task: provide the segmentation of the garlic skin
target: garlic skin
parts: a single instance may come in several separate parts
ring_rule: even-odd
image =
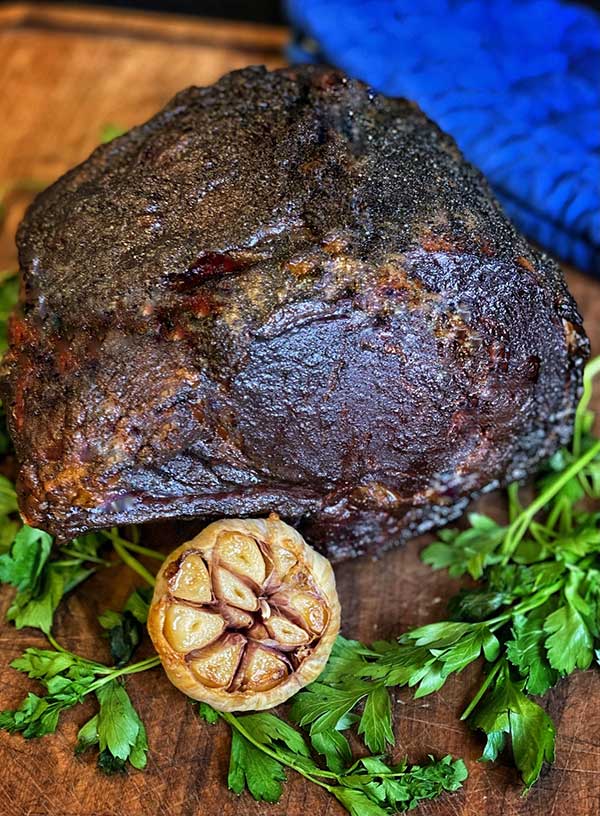
[[[340,607],[332,568],[328,560],[311,548],[295,530],[273,514],[267,519],[224,519],[208,525],[200,534],[171,553],[159,570],[148,618],[148,631],[167,675],[173,684],[188,696],[205,702],[222,711],[264,710],[280,704],[318,677],[326,664],[340,627]],[[192,626],[202,629],[203,621],[210,621],[210,629],[186,633],[185,626],[188,619]],[[223,620],[223,627],[214,623]]]

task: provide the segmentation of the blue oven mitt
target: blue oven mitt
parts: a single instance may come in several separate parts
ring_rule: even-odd
[[[453,135],[466,156],[483,170],[509,215],[529,237],[564,259],[600,277],[600,17],[594,10],[556,0],[339,0],[288,0],[288,14],[298,34],[289,51],[290,61],[323,61],[336,65],[388,95],[411,97],[444,129]]]

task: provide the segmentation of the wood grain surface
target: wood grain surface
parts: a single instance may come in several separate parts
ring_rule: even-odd
[[[146,15],[23,4],[0,7],[0,186],[21,178],[49,182],[88,154],[98,141],[101,127],[110,122],[128,127],[150,116],[184,85],[210,83],[229,70],[253,63],[282,64],[287,33],[282,29]],[[147,726],[151,748],[148,771],[108,778],[97,773],[93,757],[75,758],[72,751],[78,727],[93,713],[91,701],[65,714],[57,734],[35,742],[0,734],[0,814],[41,816],[298,816],[305,813],[336,816],[343,811],[327,794],[292,774],[279,805],[258,804],[246,795],[239,798],[226,790],[228,738],[226,727],[200,723],[193,709],[158,669],[130,679],[127,687]],[[397,753],[417,762],[430,753],[463,756],[471,773],[463,791],[420,807],[421,816],[558,816],[597,816],[600,812],[600,676],[594,671],[579,673],[553,690],[547,705],[558,726],[557,761],[526,799],[521,798],[517,775],[508,764],[483,765],[476,761],[483,744],[457,718],[479,681],[476,669],[448,682],[439,694],[416,702],[404,690],[396,695],[394,705]],[[424,538],[375,562],[362,559],[336,568],[343,609],[343,633],[369,641],[394,635],[411,626],[441,619],[446,601],[459,585],[443,574],[435,574],[417,560]],[[92,578],[62,604],[57,617],[56,634],[65,645],[90,657],[109,660],[96,617],[105,607],[120,608],[137,580],[129,570],[117,566]],[[0,708],[15,706],[25,693],[26,681],[7,664],[27,646],[44,644],[35,631],[1,626],[0,631]],[[600,351],[600,286],[572,270],[568,281],[580,304],[596,351]],[[144,529],[145,540],[168,551],[200,528],[200,523],[153,525]],[[0,269],[14,264],[13,233],[29,194],[13,193],[8,221],[0,239]],[[485,498],[487,511],[502,513],[502,500],[496,495]],[[2,619],[12,593],[5,588],[0,594]]]

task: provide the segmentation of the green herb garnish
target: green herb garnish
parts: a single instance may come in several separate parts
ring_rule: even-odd
[[[61,548],[52,554],[52,538],[43,532],[23,524],[16,534],[9,551],[0,556],[0,581],[15,586],[18,590],[7,612],[7,619],[14,622],[17,628],[30,627],[40,628],[46,635],[51,631],[54,613],[62,597],[73,589],[94,572],[97,564],[109,564],[97,555],[100,539],[94,533],[72,541],[67,547]]]
[[[238,795],[247,789],[255,799],[270,802],[278,802],[282,794],[282,784],[286,781],[285,767],[293,769],[311,782],[327,790],[354,816],[386,816],[412,809],[422,801],[436,798],[444,792],[458,790],[468,775],[463,760],[453,760],[449,755],[437,761],[431,756],[427,764],[409,766],[406,760],[396,764],[388,764],[379,756],[365,756],[350,764],[345,770],[335,771],[321,768],[312,757],[310,748],[303,736],[283,720],[268,712],[237,716],[230,714],[213,712],[230,725],[232,734],[228,787]]]
[[[117,668],[123,666],[130,661],[142,638],[145,628],[151,596],[151,591],[145,588],[135,590],[128,599],[122,612],[107,610],[99,617],[99,622],[104,629],[109,640],[111,655]]]
[[[399,640],[398,652],[408,656],[414,644],[426,648],[420,659],[438,669],[438,689],[448,676],[448,650],[462,653],[462,659],[450,671],[460,671],[477,656],[467,643],[476,631],[493,646],[484,651],[486,679],[462,716],[474,728],[482,730],[488,739],[481,759],[493,761],[510,742],[513,758],[527,789],[537,781],[543,761],[553,762],[555,730],[551,719],[531,697],[547,693],[561,678],[592,665],[600,642],[600,456],[600,440],[591,435],[595,416],[588,410],[593,378],[600,370],[600,357],[589,363],[584,374],[584,391],[577,410],[572,445],[557,451],[535,482],[536,495],[528,506],[520,506],[516,484],[508,488],[509,522],[503,526],[482,515],[469,515],[470,528],[465,531],[442,530],[437,540],[422,552],[423,560],[435,568],[447,568],[453,576],[468,574],[479,581],[476,588],[461,591],[449,605],[453,620],[410,632]],[[409,686],[421,681],[416,660],[410,668]],[[434,629],[447,644],[426,642]]]
[[[56,731],[61,712],[79,703],[90,693],[94,693],[99,704],[99,712],[79,730],[76,751],[80,752],[95,745],[99,746],[99,766],[104,771],[122,770],[128,760],[135,768],[142,768],[146,765],[147,743],[145,729],[129,698],[120,678],[158,665],[158,658],[154,657],[128,667],[118,669],[88,660],[65,650],[47,650],[30,648],[19,658],[13,661],[11,666],[39,682],[48,691],[43,697],[30,692],[17,710],[0,712],[0,727],[10,732],[21,732],[25,738],[41,737]]]

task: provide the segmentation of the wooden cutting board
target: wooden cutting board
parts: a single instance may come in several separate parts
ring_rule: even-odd
[[[20,178],[49,182],[91,152],[107,122],[129,127],[148,118],[184,85],[211,83],[227,70],[261,62],[273,68],[285,62],[281,51],[289,34],[283,29],[169,17],[17,3],[0,8],[0,185]],[[148,728],[151,749],[148,771],[108,778],[97,773],[93,757],[75,758],[72,751],[78,727],[93,713],[91,701],[64,715],[57,735],[28,743],[19,736],[0,735],[0,813],[15,816],[264,816],[299,816],[306,813],[335,816],[343,812],[329,796],[292,773],[279,805],[256,804],[247,794],[239,798],[226,790],[228,739],[226,727],[201,724],[191,706],[158,669],[130,679],[127,687]],[[404,690],[396,694],[394,707],[398,753],[418,762],[429,753],[463,756],[471,774],[463,792],[421,806],[420,814],[479,816],[597,816],[600,812],[600,677],[596,671],[583,672],[556,687],[547,703],[558,729],[557,760],[526,800],[522,798],[516,772],[506,764],[484,765],[476,762],[483,745],[457,718],[478,684],[479,672],[474,670],[449,681],[439,694],[416,702]],[[417,554],[426,539],[421,539],[377,562],[360,560],[336,568],[343,609],[344,634],[367,641],[390,637],[414,625],[442,619],[446,601],[459,584],[421,565]],[[107,607],[120,608],[136,582],[130,570],[116,567],[96,576],[63,603],[57,617],[56,633],[65,645],[90,657],[109,660],[95,616]],[[27,646],[45,644],[35,631],[2,626],[0,630],[0,708],[16,706],[25,693],[26,680],[7,664]],[[568,281],[582,308],[595,350],[600,351],[600,285],[571,270]],[[154,525],[145,529],[145,540],[167,551],[197,530],[201,524]],[[0,244],[0,269],[14,264],[13,234],[27,197],[15,193]],[[500,497],[487,497],[485,509],[501,513]],[[0,592],[0,613],[2,619],[12,591]]]

